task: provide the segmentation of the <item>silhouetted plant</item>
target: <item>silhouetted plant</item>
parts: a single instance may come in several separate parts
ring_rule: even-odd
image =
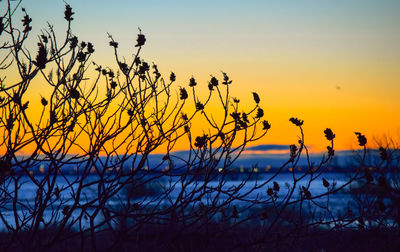
[[[400,178],[399,174],[400,170],[400,149],[398,143],[390,138],[383,138],[375,141],[380,148],[368,150],[365,165],[363,168],[363,175],[362,179],[358,181],[357,185],[349,189],[355,200],[356,208],[361,219],[359,227],[372,230],[387,228],[391,230],[400,228]],[[356,133],[359,140],[359,144],[364,144],[366,141],[365,137]]]
[[[252,239],[234,241],[227,245],[234,247],[271,244],[308,235],[314,229],[324,225],[336,230],[361,220],[362,216],[335,216],[331,211],[328,196],[339,191],[360,177],[360,169],[343,185],[336,187],[334,182],[322,179],[326,192],[319,194],[312,193],[310,188],[329,166],[334,154],[333,142],[336,135],[328,128],[324,132],[329,143],[328,152],[317,164],[310,162],[302,126],[304,122],[296,117],[290,119],[300,132],[298,145],[290,145],[288,159],[281,167],[261,180],[256,176],[257,166],[246,177],[235,185],[226,184],[234,163],[249,144],[262,138],[272,126],[264,118],[259,95],[253,91],[254,106],[250,109],[240,107],[240,100],[230,96],[230,85],[234,82],[222,71],[222,79],[212,76],[208,84],[208,94],[204,100],[195,94],[200,85],[193,77],[174,94],[174,84],[177,80],[174,72],[165,80],[155,64],[151,65],[138,56],[147,37],[139,30],[132,59],[120,55],[118,42],[109,34],[109,47],[113,52],[117,70],[90,61],[96,51],[93,43],[82,41],[72,33],[73,9],[66,3],[64,14],[67,26],[64,38],[57,38],[55,30],[51,25],[38,36],[37,50],[32,54],[26,47],[31,30],[32,19],[25,10],[21,29],[11,21],[21,2],[5,1],[0,11],[0,37],[4,42],[0,47],[0,149],[0,224],[9,235],[3,239],[1,246],[5,249],[46,250],[66,241],[74,241],[81,250],[89,248],[95,250],[101,245],[111,249],[142,235],[150,228],[161,230],[166,227],[172,230],[166,238],[156,237],[164,243],[153,246],[168,248],[166,244],[193,230],[204,232],[210,237],[219,237],[250,224],[262,230]],[[292,184],[279,185],[275,179],[286,168],[291,168]],[[216,122],[208,106],[214,98],[220,105],[221,119]],[[32,116],[29,100],[40,99],[41,108],[39,119]],[[364,167],[367,139],[360,133],[356,133],[363,150],[360,167]],[[187,141],[188,149],[185,155],[174,153],[178,141]],[[33,97],[29,92],[39,83],[47,85],[40,97]],[[30,183],[33,199],[27,202],[21,192],[24,185]],[[302,154],[307,160],[308,168],[300,172],[295,172]],[[203,133],[192,131],[192,125],[201,121]],[[316,209],[324,213],[323,218],[307,212]],[[384,161],[391,156],[382,149],[381,156]],[[7,77],[8,71],[16,73],[18,77]],[[389,185],[380,177],[381,187]],[[154,152],[164,152],[160,159]],[[326,205],[316,201],[326,198]]]

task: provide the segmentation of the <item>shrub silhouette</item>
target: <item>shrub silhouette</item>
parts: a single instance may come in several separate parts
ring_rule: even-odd
[[[350,192],[352,193],[355,200],[355,208],[360,216],[360,224],[363,229],[372,229],[383,228],[393,230],[398,230],[400,223],[400,179],[399,175],[400,163],[400,158],[399,145],[391,138],[385,137],[376,141],[376,145],[380,146],[376,149],[372,149],[367,151],[365,166],[362,170],[362,178],[358,181],[357,185],[350,188]],[[362,157],[356,156],[357,161]]]
[[[173,72],[165,79],[155,64],[151,65],[138,56],[146,41],[146,36],[139,30],[132,59],[119,55],[119,43],[109,34],[110,44],[117,70],[91,61],[97,46],[74,36],[72,30],[74,14],[72,7],[66,3],[64,17],[67,24],[65,37],[59,39],[51,25],[38,36],[37,48],[33,53],[25,47],[30,38],[32,17],[22,8],[24,16],[19,27],[13,18],[21,2],[3,1],[0,13],[0,39],[5,42],[0,45],[0,149],[0,223],[5,232],[0,245],[2,249],[47,250],[65,244],[75,249],[115,249],[124,244],[132,248],[173,249],[172,244],[183,235],[196,244],[202,236],[213,241],[218,238],[226,248],[239,248],[245,246],[270,246],[286,241],[294,242],[324,225],[336,230],[361,221],[362,215],[335,216],[331,211],[328,196],[339,191],[360,177],[362,170],[358,169],[345,185],[337,186],[323,177],[322,183],[327,192],[313,195],[310,188],[329,166],[334,154],[334,132],[328,128],[323,132],[329,142],[328,152],[317,164],[309,162],[306,171],[299,173],[294,172],[302,155],[309,161],[309,153],[304,141],[303,120],[296,118],[289,119],[299,131],[300,140],[289,147],[290,154],[281,167],[267,177],[248,186],[253,172],[236,185],[227,185],[232,166],[248,144],[262,138],[272,126],[264,117],[260,96],[253,91],[253,108],[242,108],[239,99],[230,96],[230,85],[235,85],[226,72],[220,78],[212,76],[208,83],[208,94],[204,100],[195,94],[201,88],[193,76],[183,87],[175,88],[176,76]],[[292,183],[284,186],[274,180],[287,167],[292,167]],[[223,115],[217,122],[208,106],[213,100],[218,102]],[[367,139],[357,131],[357,138],[364,151],[358,167],[364,167]],[[184,156],[174,153],[175,145],[180,141],[188,142],[188,150]],[[32,116],[29,103],[36,99],[42,108],[38,117]],[[252,237],[244,237],[237,234],[250,226],[260,230]],[[40,97],[33,97],[29,92],[39,84],[46,85]],[[28,202],[21,192],[26,184],[31,186],[29,190],[32,200]],[[201,120],[203,133],[197,133],[191,126]],[[315,207],[324,214],[324,218],[311,214]],[[327,198],[326,204],[320,204],[315,200]],[[161,158],[153,153],[164,152]],[[192,247],[184,242],[182,248]],[[152,238],[145,238],[151,230]],[[261,189],[265,192],[261,195],[256,193]],[[201,242],[201,246],[213,245]],[[15,72],[17,77],[7,75]],[[381,157],[388,155],[381,151]]]

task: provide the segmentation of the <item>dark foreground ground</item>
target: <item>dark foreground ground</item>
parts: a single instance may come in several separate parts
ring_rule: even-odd
[[[238,228],[220,232],[219,227],[211,227],[207,230],[196,230],[181,232],[177,229],[162,227],[153,227],[134,233],[124,232],[110,233],[109,231],[96,234],[95,244],[88,235],[84,241],[80,240],[81,235],[73,232],[65,233],[65,236],[74,237],[60,241],[50,246],[44,246],[49,235],[43,232],[38,235],[43,238],[29,244],[30,234],[27,232],[10,242],[11,234],[1,233],[0,238],[1,245],[0,251],[92,251],[140,251],[254,251],[385,251],[400,251],[400,235],[398,230],[352,230],[332,231],[320,230],[305,234],[282,234],[275,233],[261,237],[259,228]]]

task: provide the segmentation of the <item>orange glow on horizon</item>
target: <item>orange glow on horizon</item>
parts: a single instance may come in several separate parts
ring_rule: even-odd
[[[361,132],[367,136],[369,147],[375,148],[374,139],[384,135],[392,137],[395,141],[399,141],[400,131],[400,117],[394,115],[400,115],[399,107],[391,106],[390,101],[382,101],[372,97],[368,100],[344,90],[336,90],[334,86],[329,92],[310,89],[311,96],[305,93],[296,95],[281,90],[282,96],[278,95],[280,90],[274,90],[283,84],[271,85],[264,90],[257,87],[246,89],[248,85],[241,85],[242,77],[234,73],[235,78],[232,84],[231,97],[237,97],[245,110],[251,108],[255,105],[250,92],[255,91],[259,93],[261,100],[260,106],[264,109],[265,114],[264,118],[270,122],[272,127],[265,137],[249,146],[261,144],[281,144],[285,145],[296,144],[300,136],[299,130],[289,121],[289,117],[297,117],[304,120],[305,143],[309,147],[311,152],[318,152],[325,151],[329,142],[325,139],[323,131],[327,128],[331,128],[336,135],[335,142],[335,150],[355,149],[358,147],[354,132]],[[26,99],[30,101],[28,112],[32,118],[39,118],[43,108],[40,102],[42,96],[47,97],[46,85],[39,81],[34,81]],[[200,76],[198,91],[199,98],[204,100],[208,93],[207,84],[209,76]],[[220,104],[214,102],[205,108],[217,121],[222,119]],[[192,136],[201,135],[207,132],[208,128],[203,128],[204,124],[192,123]],[[174,150],[188,150],[187,139],[184,137],[176,143]],[[177,91],[180,86],[186,86],[189,80],[178,80],[178,83],[174,86]],[[27,154],[32,150],[26,148],[21,152]],[[156,149],[155,153],[164,153],[162,149]],[[334,103],[337,98],[342,102]],[[78,149],[72,152],[79,152]],[[88,144],[83,141],[83,145]],[[2,154],[6,151],[2,149]]]

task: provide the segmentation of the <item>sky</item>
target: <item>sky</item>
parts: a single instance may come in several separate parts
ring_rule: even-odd
[[[68,1],[75,13],[72,29],[81,39],[93,42],[96,50],[94,61],[106,63],[114,55],[108,44],[107,32],[111,33],[127,56],[132,54],[139,26],[148,39],[140,56],[148,61],[157,63],[161,72],[167,76],[172,71],[176,73],[179,85],[185,85],[193,74],[206,91],[210,74],[221,77],[221,71],[228,73],[232,80],[232,96],[237,96],[244,105],[253,105],[251,92],[258,92],[266,118],[272,125],[270,132],[256,144],[291,144],[297,142],[298,132],[289,121],[290,116],[304,119],[306,143],[318,151],[324,149],[326,145],[323,130],[329,126],[336,135],[336,149],[350,149],[358,147],[354,132],[364,132],[371,143],[374,137],[389,135],[400,139],[400,1],[394,0],[377,1],[365,0],[273,1],[237,0],[169,1],[162,0],[132,1],[92,1],[70,0]],[[33,34],[39,34],[39,28],[45,27],[48,20],[59,32],[66,28],[63,14],[65,3],[60,0],[25,0],[22,4],[33,19]]]

